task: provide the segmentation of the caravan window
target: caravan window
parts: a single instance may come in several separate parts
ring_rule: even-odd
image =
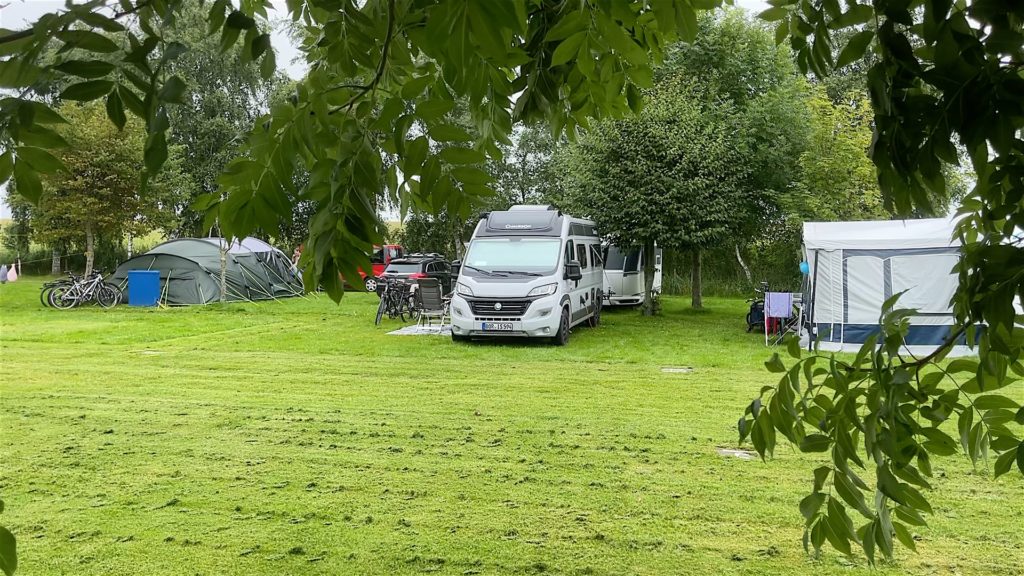
[[[588,266],[587,257],[588,249],[587,245],[583,244],[577,244],[577,259],[582,269],[586,269]]]
[[[621,270],[625,272],[637,272],[640,268],[640,249],[634,249],[624,252],[614,246],[609,246],[605,263],[605,269],[610,270]]]
[[[596,267],[602,267],[602,259],[600,251],[600,247],[596,244],[590,245],[590,256],[592,265]]]

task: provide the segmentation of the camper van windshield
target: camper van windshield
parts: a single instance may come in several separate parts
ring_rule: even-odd
[[[496,270],[506,272],[530,274],[535,273],[550,272],[556,268],[560,252],[560,241],[555,239],[505,238],[488,238],[473,240],[463,263],[470,267],[487,272]]]
[[[621,270],[625,272],[635,272],[639,270],[640,251],[635,249],[624,253],[616,247],[610,245],[605,262],[604,268],[607,270]]]

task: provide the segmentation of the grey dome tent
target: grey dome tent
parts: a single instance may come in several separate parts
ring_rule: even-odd
[[[160,270],[161,302],[167,305],[205,304],[220,301],[220,249],[226,242],[221,238],[183,238],[165,242],[143,254],[121,263],[109,280],[126,290],[128,271],[133,270]],[[226,301],[255,301],[302,295],[302,283],[290,261],[281,251],[261,240],[249,237],[228,245],[226,263]]]

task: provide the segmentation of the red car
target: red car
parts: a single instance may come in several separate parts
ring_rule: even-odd
[[[372,269],[372,275],[367,275],[361,268],[359,272],[365,288],[369,292],[375,292],[377,288],[377,278],[382,275],[386,267],[394,259],[401,258],[405,253],[404,249],[401,245],[389,244],[390,245],[374,246],[374,252],[371,257]]]

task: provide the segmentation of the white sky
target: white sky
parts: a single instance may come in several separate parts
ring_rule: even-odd
[[[23,29],[43,14],[62,9],[64,5],[64,0],[0,0],[0,27],[15,30]],[[276,26],[272,33],[272,44],[277,53],[277,64],[290,78],[297,79],[303,76],[307,67],[301,59],[301,54],[283,31],[282,26]],[[733,0],[736,5],[756,13],[767,8],[765,0]],[[287,13],[284,7],[284,0],[271,0],[275,7],[270,15],[272,20],[287,17]],[[0,219],[11,218],[10,210],[3,200],[6,195],[6,185],[0,185]]]

